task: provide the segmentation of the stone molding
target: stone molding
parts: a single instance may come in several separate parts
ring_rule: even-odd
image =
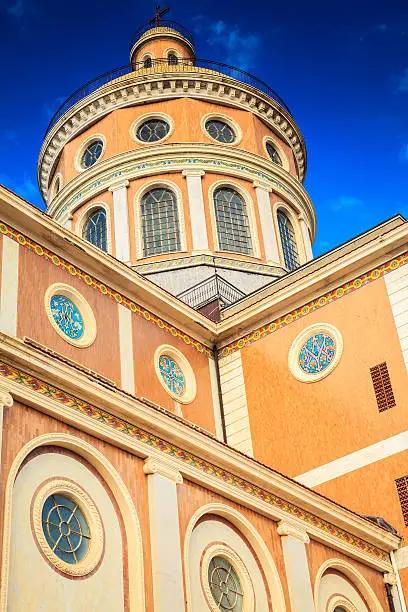
[[[388,584],[392,586],[396,586],[397,584],[397,578],[395,573],[391,572],[384,574],[384,578],[383,576],[384,582],[386,584]]]
[[[265,182],[254,180],[253,182],[253,186],[256,190],[256,188],[260,188],[268,192],[268,193],[272,193],[273,192],[273,188]]]
[[[310,538],[306,530],[305,526],[300,523],[296,523],[283,520],[278,523],[277,532],[281,537],[288,536],[292,537],[306,544],[310,543]]]
[[[38,166],[38,177],[44,199],[46,198],[51,172],[60,153],[67,142],[106,115],[116,109],[142,104],[146,101],[177,98],[181,96],[221,103],[251,112],[260,118],[292,148],[300,179],[304,178],[306,162],[306,149],[299,129],[292,117],[273,99],[254,88],[220,73],[191,66],[191,70],[186,65],[181,72],[166,74],[155,73],[153,68],[151,74],[134,72],[114,80],[98,89],[77,103],[60,118],[46,136],[40,152]]]
[[[195,169],[191,168],[193,169],[186,169],[182,170],[182,173],[183,177],[193,176],[197,176],[202,177],[205,175],[205,171],[200,169]]]
[[[0,384],[0,410],[6,408],[11,408],[13,405],[13,398],[7,387],[2,384]],[[1,440],[1,436],[0,434],[0,438]]]
[[[122,188],[126,188],[129,187],[129,183],[130,184],[128,180],[119,180],[119,181],[115,183],[115,182],[111,184],[108,188],[109,191],[113,193],[113,192]]]
[[[164,461],[160,458],[153,456],[151,456],[146,459],[144,463],[143,470],[146,475],[157,474],[172,481],[176,484],[182,484],[183,478],[180,472],[169,462]]]

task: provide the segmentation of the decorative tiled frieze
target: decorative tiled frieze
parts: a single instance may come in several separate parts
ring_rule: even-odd
[[[36,242],[5,224],[0,222],[0,233],[10,238],[33,253],[68,273],[96,290],[112,299],[117,303],[122,305],[138,316],[164,330],[173,337],[181,339],[185,344],[190,345],[199,352],[212,357],[212,351],[201,343],[154,314],[103,283]]]
[[[224,358],[219,361],[220,379],[227,444],[253,457],[252,439],[251,436],[244,377],[240,352],[238,351]]]
[[[225,346],[220,351],[220,357],[224,357],[242,349],[257,341],[262,339],[289,325],[297,320],[302,319],[311,313],[339,300],[343,297],[350,294],[388,274],[401,268],[408,262],[408,251],[399,256],[336,288],[292,311],[270,322]],[[405,333],[405,329],[408,330],[408,318],[407,324],[400,333]],[[401,275],[408,273],[408,268],[404,269],[403,273],[401,269]]]
[[[402,267],[400,266],[385,277],[385,282],[390,302],[399,339],[406,366],[408,370],[408,267]]]
[[[0,361],[0,375],[3,379],[12,381],[57,402],[61,405],[78,412],[116,431],[131,437],[146,445],[146,456],[151,455],[150,448],[162,452],[165,456],[172,457],[194,468],[235,488],[285,512],[292,517],[326,533],[357,549],[382,561],[388,562],[388,553],[337,526],[265,490],[258,486],[215,465],[210,462],[184,450],[169,442],[126,421],[65,392],[10,365]]]

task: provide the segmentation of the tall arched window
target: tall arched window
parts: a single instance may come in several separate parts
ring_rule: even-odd
[[[178,58],[176,54],[174,53],[169,53],[168,58],[168,64],[171,65],[178,65]]]
[[[299,257],[294,228],[289,218],[282,210],[278,210],[277,216],[280,236],[285,265],[288,270],[291,271],[300,266]]]
[[[219,249],[247,255],[252,255],[253,251],[247,207],[244,198],[236,191],[230,188],[223,187],[218,189],[214,192],[214,198],[215,214]]]
[[[145,194],[142,199],[141,206],[142,239],[143,245],[143,256],[147,256],[169,252],[181,251],[181,244],[178,209],[176,196],[171,190],[163,188],[155,188]]]
[[[106,211],[102,208],[98,208],[89,215],[85,223],[83,230],[83,237],[88,241],[103,251],[107,252],[107,232]]]

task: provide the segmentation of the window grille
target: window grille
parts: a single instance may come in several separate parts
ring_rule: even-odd
[[[106,213],[104,209],[100,208],[91,213],[85,224],[83,232],[83,237],[88,241],[103,251],[107,252],[107,232]]]
[[[180,251],[181,245],[178,210],[177,202],[175,194],[170,190],[161,188],[157,188],[150,191],[143,196],[141,206],[142,231],[143,243],[143,256],[147,256],[169,252]]]
[[[392,386],[386,362],[382,363],[370,368],[370,372],[375,394],[379,412],[384,411],[396,406],[395,398],[393,393]]]
[[[168,133],[170,129],[169,125],[166,121],[159,119],[151,119],[142,123],[142,125],[138,128],[137,133],[137,138],[142,141],[147,142],[156,142],[164,138]]]
[[[266,149],[271,160],[275,163],[282,166],[282,162],[280,156],[277,151],[275,147],[269,142],[267,142],[266,145]]]
[[[405,526],[408,526],[408,478],[406,475],[395,480],[398,495],[401,507],[401,509]]]
[[[210,120],[206,122],[205,127],[209,135],[216,140],[223,143],[233,143],[236,138],[235,134],[231,127],[226,123],[220,120]]]
[[[223,251],[229,251],[252,256],[253,252],[249,221],[246,204],[244,198],[234,190],[229,188],[220,188],[215,191],[214,196],[215,214],[219,249]]]
[[[288,270],[291,271],[300,266],[300,264],[294,229],[292,223],[283,211],[279,210],[277,214],[278,224],[284,260],[285,265]]]
[[[103,150],[103,143],[101,140],[97,140],[88,145],[83,154],[81,162],[82,168],[88,168],[95,164],[101,155]]]
[[[174,54],[169,54],[168,57],[168,64],[171,65],[178,65],[178,57]]]

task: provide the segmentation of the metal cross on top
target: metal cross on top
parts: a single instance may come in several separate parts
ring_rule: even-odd
[[[154,17],[150,20],[149,19],[149,24],[153,24],[154,23],[156,27],[160,27],[162,22],[162,17],[170,10],[169,7],[167,7],[161,8],[160,5],[156,5],[156,9]]]

